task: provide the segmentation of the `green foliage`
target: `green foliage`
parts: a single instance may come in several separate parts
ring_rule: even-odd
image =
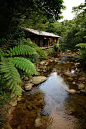
[[[31,28],[36,30],[45,31],[47,30],[49,23],[49,22],[46,16],[42,13],[39,14],[36,10],[35,12],[33,11],[29,16],[29,18],[24,20],[24,22],[20,25],[23,26],[25,28]]]
[[[53,56],[54,54],[54,49],[52,48],[48,48],[46,51],[47,56]]]
[[[84,4],[81,4],[77,7],[73,7],[73,14],[74,12],[76,16],[75,19],[76,24],[79,26],[79,33],[78,31],[77,35],[82,35],[83,41],[84,42],[86,42],[86,39],[85,41],[84,37],[86,34],[86,3],[82,3]]]
[[[50,22],[48,29],[49,32],[56,34],[56,35],[63,36],[63,35],[66,31],[68,28],[69,27],[67,27],[60,22],[55,21],[51,23]]]
[[[80,48],[79,53],[81,54],[79,58],[83,60],[82,61],[85,65],[86,63],[86,43],[82,43],[78,44],[75,46]]]
[[[86,43],[80,43],[75,46],[82,48],[86,48]]]
[[[36,47],[38,48],[35,48],[37,52],[40,56],[41,61],[43,59],[47,59],[47,55],[46,55],[45,51],[40,48]]]
[[[27,72],[28,73],[30,74],[28,75],[33,75],[33,74],[37,75],[36,67],[35,66],[31,61],[21,57],[15,57],[13,58],[9,58],[12,63],[18,68],[22,69],[22,70]]]
[[[13,47],[13,50],[11,47],[10,50],[7,51],[8,55],[7,53],[8,56],[19,55],[28,55],[37,54],[36,50],[33,48],[27,45],[20,45]]]
[[[32,44],[28,43],[31,45],[25,46],[24,47],[25,44],[20,43],[20,39],[25,38],[26,38],[25,35],[24,31],[20,28],[20,26],[29,27],[36,29],[39,28],[39,30],[47,30],[49,23],[48,19],[60,19],[61,9],[63,9],[66,7],[64,6],[63,5],[63,0],[53,0],[49,1],[45,0],[41,1],[37,0],[2,0],[4,1],[0,1],[0,47],[2,48],[2,52],[0,49],[0,57],[1,68],[0,73],[1,77],[0,80],[1,84],[0,91],[0,100],[6,101],[9,96],[12,92],[17,96],[21,97],[22,90],[20,84],[20,76],[18,72],[19,70],[20,72],[20,68],[29,72],[29,74],[36,74],[36,70],[35,66],[31,63],[31,61],[35,61],[37,60],[46,58],[46,55],[44,51],[39,48],[34,44],[35,45],[31,46]],[[26,57],[24,58],[28,58],[31,60],[28,60],[21,58],[21,56]],[[19,67],[18,68],[18,70],[17,70],[15,66]],[[40,58],[39,56],[40,53]],[[21,64],[22,62],[22,66]]]
[[[16,66],[17,68],[22,70],[26,72],[30,75],[34,75],[33,74],[37,75],[37,73],[35,65],[29,60],[22,57],[15,57],[13,56],[26,55],[24,54],[28,55],[29,53],[29,56],[35,55],[37,53],[35,49],[27,45],[19,45],[14,47],[12,48],[14,49],[10,48],[11,49],[6,52],[8,53],[4,53],[0,48],[1,63],[0,61],[1,69],[0,74],[4,76],[1,76],[0,80],[3,81],[2,86],[0,90],[0,94],[2,98],[1,99],[1,103],[5,98],[5,97],[7,94],[5,94],[7,92],[9,95],[9,93],[13,93],[20,98],[22,94],[22,89],[20,85],[21,83],[20,75],[17,69],[16,70]],[[9,56],[11,57],[8,57]],[[3,93],[4,91],[4,94]]]
[[[3,75],[3,77],[6,83],[6,87],[10,87],[8,88],[10,93],[10,89],[12,93],[13,92],[16,96],[21,96],[22,90],[19,84],[21,83],[20,75],[17,70],[14,66],[12,62],[8,59],[7,58],[3,58],[3,59],[1,63],[1,72]]]
[[[27,1],[21,0],[13,0],[11,1],[7,0],[3,0],[5,1],[0,1],[0,32],[0,38],[4,38],[8,39],[15,40],[24,36],[22,31],[20,31],[19,26],[24,25],[24,26],[28,26],[33,28],[35,24],[35,29],[38,28],[42,29],[46,29],[46,27],[48,24],[48,20],[45,20],[51,18],[57,19],[57,20],[61,18],[60,14],[62,13],[61,10],[61,9],[65,9],[65,6],[63,6],[63,0],[51,0],[50,2],[46,0],[38,1],[40,0],[25,0]],[[57,6],[58,5],[60,6]]]
[[[47,56],[44,50],[41,50],[43,49],[39,47],[28,38],[26,39],[28,40],[24,39],[23,38],[22,44],[26,44],[35,49],[37,53],[35,53],[35,56],[36,54],[35,59],[38,60],[37,57],[41,59],[46,59],[47,57]],[[34,56],[34,55],[33,54],[33,56]]]
[[[46,51],[47,56],[55,56],[59,51],[60,53],[60,48],[59,44],[55,43],[53,47],[54,48],[48,48]]]
[[[54,51],[56,52],[60,52],[60,45],[56,43],[55,43],[53,47]]]
[[[79,29],[80,28],[76,26],[78,25],[74,25],[69,29],[71,30],[68,30],[64,36],[63,38],[62,36],[62,39],[60,41],[61,50],[64,51],[68,50],[67,49],[72,51],[76,51],[76,46],[75,48],[76,44],[77,44],[81,42],[82,42],[82,36],[76,35],[77,32],[78,34]]]

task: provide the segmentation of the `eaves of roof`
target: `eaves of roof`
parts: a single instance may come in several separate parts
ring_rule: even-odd
[[[52,33],[41,31],[28,28],[20,27],[23,28],[25,30],[26,30],[34,34],[42,36],[53,37],[61,37]]]

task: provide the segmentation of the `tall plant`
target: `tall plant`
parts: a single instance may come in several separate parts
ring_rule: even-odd
[[[86,43],[82,43],[75,45],[80,48],[79,53],[81,54],[79,58],[82,60],[85,65],[86,63]]]
[[[37,54],[36,50],[33,48],[27,45],[20,45],[16,46],[12,48],[11,47],[9,51],[8,49],[6,53],[4,53],[0,48],[0,53],[1,59],[0,63],[1,67],[0,74],[1,77],[0,78],[1,81],[3,81],[2,85],[0,89],[0,92],[1,100],[5,100],[3,99],[4,95],[4,92],[6,97],[6,93],[10,94],[13,93],[14,95],[19,97],[20,98],[22,94],[21,81],[22,83],[19,72],[18,73],[18,69],[22,69],[22,70],[27,72],[28,73],[30,74],[28,75],[33,75],[33,74],[37,75],[37,73],[35,65],[28,59],[22,57],[21,55],[28,55]]]

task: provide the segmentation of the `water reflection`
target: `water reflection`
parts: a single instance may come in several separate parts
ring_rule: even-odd
[[[62,78],[58,75],[57,76],[57,72],[54,72],[50,74],[50,77],[48,77],[47,81],[40,85],[39,89],[40,87],[40,91],[41,89],[45,94],[45,99],[44,99],[46,104],[45,108],[45,112],[47,109],[48,113],[50,110],[48,109],[51,109],[52,111],[52,109],[56,104],[60,104],[64,101],[65,97],[69,96],[68,95],[65,90],[66,89],[68,89],[68,87],[64,82]]]
[[[71,95],[64,90],[68,89],[69,85],[66,84],[63,79],[60,75],[57,75],[57,72],[52,72],[54,73],[51,73],[46,82],[45,82],[39,86],[39,89],[42,90],[45,95],[45,105],[44,109],[42,113],[42,115],[47,115],[47,114],[53,118],[53,120],[52,125],[47,128],[50,129],[57,129],[58,126],[58,129],[79,129],[81,128],[79,124],[76,123],[79,123],[78,119],[74,116],[73,111],[74,110],[76,109],[70,105],[75,105],[76,108],[76,105],[74,101],[73,100],[73,104],[72,101],[71,97],[75,97]],[[78,127],[76,126],[79,125]]]

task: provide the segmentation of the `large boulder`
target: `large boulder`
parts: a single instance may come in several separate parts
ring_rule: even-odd
[[[37,85],[47,80],[48,79],[44,76],[36,76],[32,78],[32,83],[36,85]]]

